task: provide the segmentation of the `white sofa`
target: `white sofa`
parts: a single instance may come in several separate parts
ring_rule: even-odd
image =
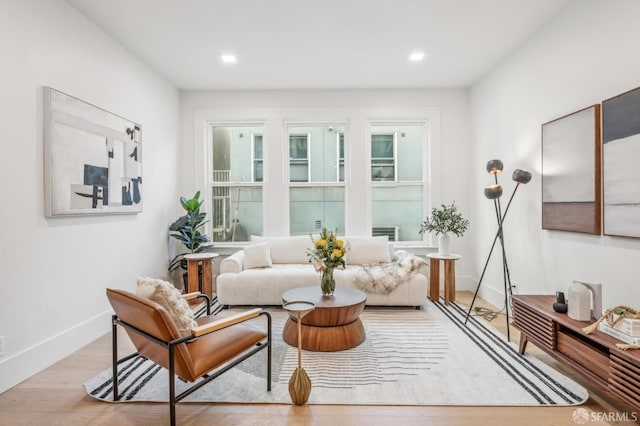
[[[282,304],[281,295],[288,290],[297,287],[320,285],[320,275],[308,261],[307,250],[314,246],[310,236],[278,237],[260,237],[252,236],[252,244],[223,260],[220,265],[220,273],[216,280],[217,295],[220,305],[278,305]],[[357,272],[361,278],[362,265],[389,263],[393,257],[393,247],[386,237],[340,237],[351,246],[346,258],[347,266],[344,270],[338,268],[333,271],[337,286],[359,288],[355,276]],[[403,306],[420,307],[425,303],[428,289],[427,268],[422,266],[418,273],[411,274],[409,279],[398,280],[399,284],[388,294],[367,293],[367,305]]]

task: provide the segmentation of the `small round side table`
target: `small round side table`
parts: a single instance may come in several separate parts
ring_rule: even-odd
[[[301,364],[301,352],[302,348],[301,339],[301,319],[306,315],[315,309],[315,304],[304,301],[292,301],[283,304],[283,308],[288,311],[290,316],[296,317],[297,328],[298,366],[294,372],[289,382],[289,391],[292,401],[296,405],[304,405],[308,400],[311,390],[311,381]]]
[[[213,276],[212,271],[212,259],[220,255],[216,253],[204,253],[198,253],[188,254],[183,257],[187,260],[187,270],[188,278],[185,293],[188,293],[198,291],[212,298],[212,280]],[[200,261],[202,264],[202,284],[199,283],[199,268],[198,268]]]
[[[445,305],[446,305],[455,300],[455,261],[463,258],[458,254],[442,255],[435,253],[430,253],[426,255],[430,260],[429,295],[429,299],[435,302],[439,301],[440,279],[440,261],[444,262],[445,271],[444,273]]]

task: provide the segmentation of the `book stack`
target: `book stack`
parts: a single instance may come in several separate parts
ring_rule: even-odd
[[[601,322],[600,322],[597,329],[625,343],[633,345],[640,345],[640,320],[623,318],[623,319],[619,321],[613,326],[609,325],[606,320]],[[612,313],[614,322],[617,318],[617,315],[613,314]]]

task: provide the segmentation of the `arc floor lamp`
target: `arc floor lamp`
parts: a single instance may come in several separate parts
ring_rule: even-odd
[[[494,176],[494,184],[487,186],[484,190],[484,194],[487,199],[493,200],[498,227],[493,241],[472,301],[465,319],[465,325],[468,320],[476,299],[491,257],[497,241],[500,241],[503,269],[503,274],[507,331],[507,338],[510,342],[509,319],[509,313],[508,302],[512,292],[511,282],[507,259],[503,233],[503,224],[515,194],[518,188],[522,184],[526,184],[531,180],[532,176],[530,172],[520,169],[516,169],[512,175],[512,180],[517,183],[503,212],[500,200],[503,193],[503,188],[498,182],[498,176],[502,171],[504,166],[501,160],[495,159],[489,161],[486,166],[487,172]]]

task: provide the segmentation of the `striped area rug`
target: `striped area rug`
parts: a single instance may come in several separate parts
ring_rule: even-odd
[[[445,405],[577,405],[589,398],[585,389],[535,358],[518,355],[515,343],[507,343],[502,335],[483,321],[472,317],[464,326],[465,309],[455,303],[446,306],[428,301],[422,310],[395,308],[366,308],[361,317],[367,334],[365,342],[351,350],[328,353],[303,351],[302,363],[312,382],[312,390],[308,404]],[[282,341],[282,329],[287,316],[281,309],[271,309],[274,318],[273,387],[271,392],[266,391],[266,355],[262,352],[239,365],[188,397],[185,401],[202,402],[289,403],[288,382],[297,364],[297,350]],[[167,371],[144,359],[137,357],[120,365],[119,386],[122,392],[122,401],[168,401]],[[112,401],[111,373],[109,368],[84,384],[86,391],[97,399]],[[185,384],[178,380],[176,386],[178,392],[186,388]],[[218,315],[228,315],[235,311],[221,311]],[[259,328],[263,322],[256,320],[254,325]]]

